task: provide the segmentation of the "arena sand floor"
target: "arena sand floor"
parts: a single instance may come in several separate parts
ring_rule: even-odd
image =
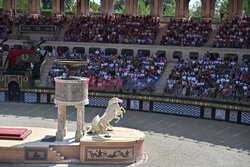
[[[127,111],[124,117],[116,126],[120,126],[137,129],[142,131],[146,134],[145,147],[145,157],[143,161],[137,164],[129,166],[162,167],[250,167],[250,126],[226,122],[192,118],[156,113],[151,113],[131,111]],[[36,104],[14,103],[1,103],[0,105],[0,126],[23,126],[32,127],[57,128],[57,110],[53,104]],[[76,115],[75,108],[69,106],[67,114],[67,125],[68,131],[74,131],[76,127]],[[102,115],[105,109],[105,108],[86,107],[85,121],[88,125],[96,114]],[[78,166],[80,165],[42,164],[38,165],[26,164],[0,164],[1,167],[9,166],[13,167],[18,166],[26,167],[41,166]]]

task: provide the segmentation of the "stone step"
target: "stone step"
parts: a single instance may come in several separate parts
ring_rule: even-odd
[[[164,93],[164,88],[165,90],[166,85],[169,75],[174,67],[175,63],[168,63],[167,66],[164,71],[161,77],[157,83],[156,82],[154,93],[161,94],[159,93]]]
[[[167,28],[168,24],[164,23],[165,24],[161,23],[159,29],[158,33],[154,42],[154,44],[155,44],[159,45],[161,42],[162,37],[165,32]]]
[[[64,160],[64,162],[71,163],[79,163],[81,161],[79,159],[71,158],[72,159],[68,159]]]

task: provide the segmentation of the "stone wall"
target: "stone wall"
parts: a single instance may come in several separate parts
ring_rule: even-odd
[[[214,53],[218,53],[222,59],[223,57],[224,59],[225,54],[234,54],[238,55],[239,64],[240,62],[241,64],[244,55],[250,55],[249,50],[250,49],[244,49],[222,48],[200,47],[186,47],[172,46],[150,45],[140,45],[122,44],[100,43],[90,43],[76,42],[54,41],[48,41],[40,46],[43,48],[46,46],[50,46],[54,47],[65,46],[69,48],[72,51],[74,47],[84,47],[85,49],[85,53],[89,53],[90,48],[100,48],[104,53],[107,48],[117,49],[117,53],[120,54],[123,49],[132,49],[135,55],[136,54],[137,54],[139,50],[149,50],[151,55],[155,54],[159,51],[165,51],[166,55],[168,59],[168,62],[177,62],[177,59],[173,58],[173,54],[176,50],[182,52],[182,58],[184,59],[189,58],[191,52],[197,52],[199,56],[199,58],[203,57],[207,52]],[[9,44],[10,48],[14,46],[15,45],[22,45],[24,41],[20,40],[9,40],[4,44]]]

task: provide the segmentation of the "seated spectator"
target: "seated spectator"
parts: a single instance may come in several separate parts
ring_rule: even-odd
[[[70,29],[65,32],[64,39],[66,41],[88,42],[105,43],[113,43],[134,44],[152,44],[157,34],[158,30],[158,22],[149,16],[136,16],[138,17],[132,16],[83,16],[81,17],[74,17],[70,24]]]
[[[220,24],[219,31],[214,40],[213,47],[228,48],[250,48],[250,21],[249,17],[244,17],[246,18],[238,19],[240,18],[236,18],[233,20],[226,20]]]
[[[208,41],[209,34],[212,28],[211,27],[211,22],[203,21],[195,21],[191,19],[192,20],[187,20],[183,21],[183,20],[178,21],[174,20],[171,23],[170,22],[166,31],[162,37],[161,44],[164,45],[183,46],[201,47],[204,43]]]
[[[0,14],[0,39],[2,39],[6,38],[8,34],[12,33],[11,30],[11,28],[10,28],[12,24],[11,17],[12,16],[8,13],[2,12]]]
[[[89,89],[116,89],[120,90],[121,89],[135,92],[139,90],[152,91],[156,82],[157,82],[161,75],[164,70],[166,63],[166,58],[158,57],[159,58],[154,58],[150,56],[133,56],[105,55],[104,53],[96,54],[90,54],[88,55],[75,52],[70,53],[65,53],[60,57],[63,59],[80,60],[89,61],[88,65],[78,67],[72,70],[76,72],[73,73],[74,76],[84,76],[90,78],[89,85]],[[48,81],[53,84],[54,80],[54,77],[63,75],[64,77],[66,74],[66,67],[56,64],[54,64],[49,74]]]
[[[210,59],[210,57],[206,56],[198,60],[181,60],[177,63],[169,76],[165,91],[166,93],[173,94],[181,95],[198,96],[198,97],[203,96],[212,98],[216,98],[232,100],[243,100],[250,101],[249,93],[250,95],[249,76],[250,78],[249,64],[247,63],[240,64],[236,62],[228,60],[222,60],[220,57],[215,60]]]
[[[32,16],[28,15],[22,15],[16,18],[16,24],[17,26],[21,24],[28,25],[50,25],[59,26],[57,27],[61,28],[63,23],[67,21],[67,18],[65,17],[60,18],[48,16],[39,16],[36,18]]]

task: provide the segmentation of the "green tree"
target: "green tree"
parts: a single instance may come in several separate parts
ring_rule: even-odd
[[[125,8],[125,0],[114,0],[114,11],[117,12],[122,12],[123,8]]]
[[[66,0],[64,1],[65,5],[65,10],[73,10],[74,5],[75,7],[76,1],[77,0]]]
[[[228,11],[228,5],[229,7],[228,2],[229,1],[221,1],[219,9],[219,14],[222,13],[224,13],[224,16],[226,16]]]
[[[17,13],[27,13],[28,11],[28,0],[16,0],[16,9]]]
[[[175,0],[165,0],[163,4],[163,15],[168,16],[175,16],[175,11],[176,7]]]
[[[3,7],[3,0],[0,0],[0,7]]]
[[[52,9],[52,1],[50,0],[41,0],[42,8],[43,9]]]
[[[244,0],[243,13],[245,15],[250,16],[250,0]]]
[[[99,11],[100,7],[99,4],[95,3],[97,2],[90,1],[89,3],[90,7],[90,13],[92,14]]]
[[[146,1],[140,0],[139,0],[138,5],[138,15],[143,15],[141,16],[150,15],[150,12],[149,5],[146,5]]]
[[[189,7],[189,15],[192,16],[196,16],[197,17],[198,16],[199,17],[201,13],[201,2],[200,1],[196,1],[193,5],[193,7],[192,5],[190,9]]]

